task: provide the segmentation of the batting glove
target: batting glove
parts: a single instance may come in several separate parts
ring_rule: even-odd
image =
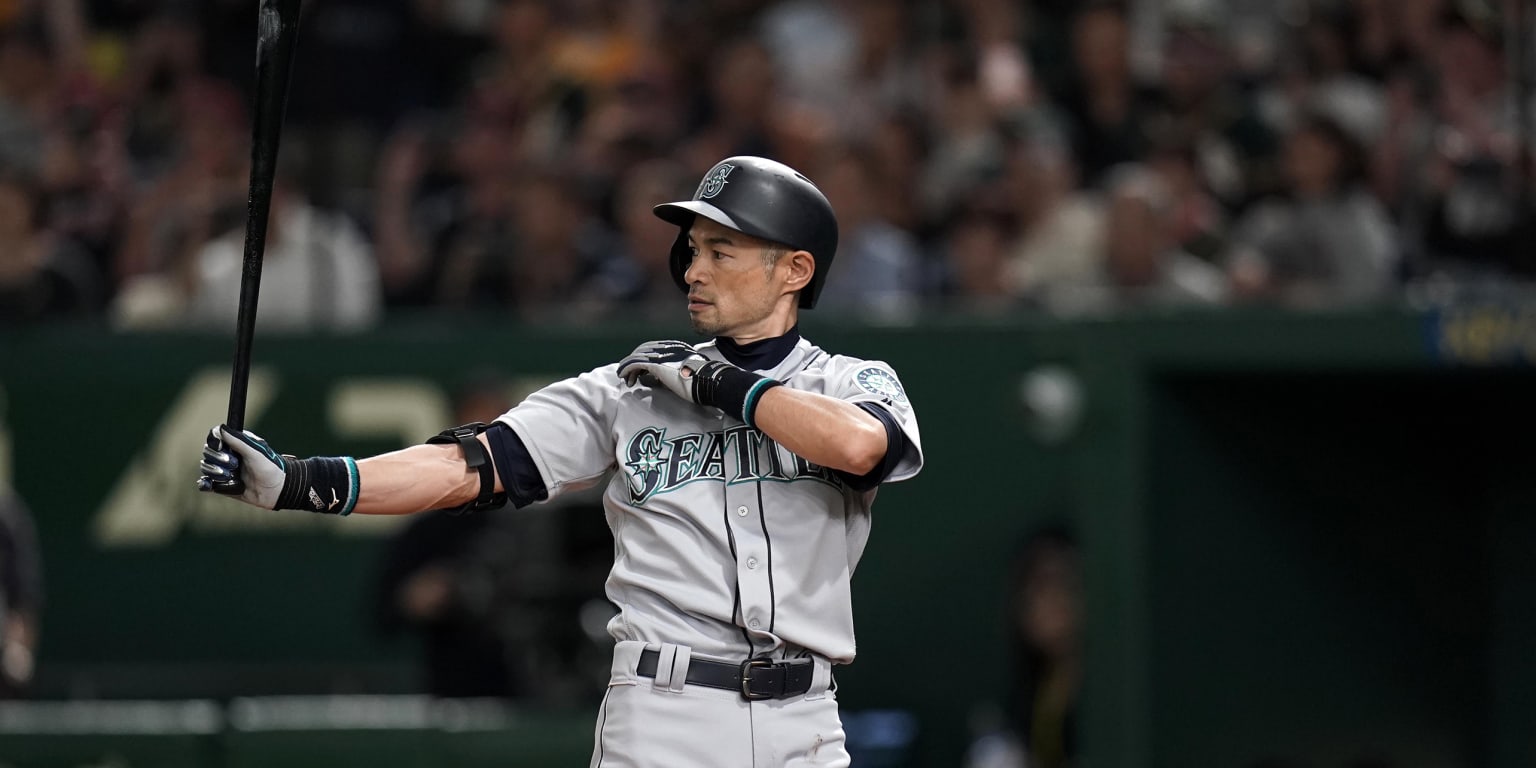
[[[772,387],[781,386],[779,382],[723,362],[708,360],[691,345],[678,341],[654,341],[643,344],[621,363],[618,370],[618,376],[633,385],[636,381],[653,386],[658,384],[682,398],[697,404],[717,408],[751,426],[755,426],[754,415],[762,394]]]
[[[221,425],[211,429],[204,448],[197,485],[199,490],[233,496],[246,503],[265,509],[300,509],[320,513],[348,515],[355,506],[359,488],[356,464],[351,457],[318,457],[300,460],[290,455],[279,455],[260,437],[248,431],[237,432]]]
[[[638,381],[650,386],[660,385],[683,399],[695,402],[692,374],[710,362],[691,345],[684,342],[667,340],[645,342],[619,364],[618,376],[632,386]]]

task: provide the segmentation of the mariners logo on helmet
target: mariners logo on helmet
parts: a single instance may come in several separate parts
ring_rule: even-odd
[[[695,199],[709,199],[714,197],[722,191],[727,182],[727,178],[734,169],[734,165],[727,163],[721,163],[712,170],[701,183],[696,193]]]

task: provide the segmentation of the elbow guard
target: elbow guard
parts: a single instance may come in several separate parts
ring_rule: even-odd
[[[461,514],[499,508],[507,503],[506,493],[495,493],[495,469],[488,451],[476,436],[488,429],[487,424],[475,422],[446,430],[426,440],[428,444],[456,444],[460,446],[468,468],[477,472],[480,482],[479,491],[475,500],[447,510],[452,514]]]

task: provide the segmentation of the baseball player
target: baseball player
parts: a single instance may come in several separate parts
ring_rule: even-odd
[[[627,358],[545,387],[489,424],[472,424],[446,431],[421,445],[365,459],[281,456],[256,435],[215,426],[205,449],[198,486],[261,507],[338,514],[399,514],[439,508],[486,509],[509,503],[518,508],[608,479],[604,502],[616,549],[605,592],[619,610],[607,627],[615,641],[610,684],[597,718],[592,766],[686,768],[849,765],[833,687],[832,667],[856,656],[849,581],[866,544],[877,486],[916,475],[924,461],[913,407],[889,365],[828,353],[798,334],[798,310],[813,307],[837,247],[836,221],[828,201],[807,178],[785,165],[757,157],[731,157],[711,168],[691,200],[657,205],[655,214],[680,228],[669,259],[696,332],[714,339],[695,346],[678,340],[644,342]]]

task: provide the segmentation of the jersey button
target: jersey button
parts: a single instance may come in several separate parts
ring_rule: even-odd
[[[746,564],[749,569],[756,569],[758,562],[756,558],[748,558]]]
[[[748,624],[749,628],[753,629],[757,629],[761,627],[760,621],[756,619],[751,619]]]
[[[744,506],[738,506],[737,514],[744,517],[749,513],[748,507]]]

